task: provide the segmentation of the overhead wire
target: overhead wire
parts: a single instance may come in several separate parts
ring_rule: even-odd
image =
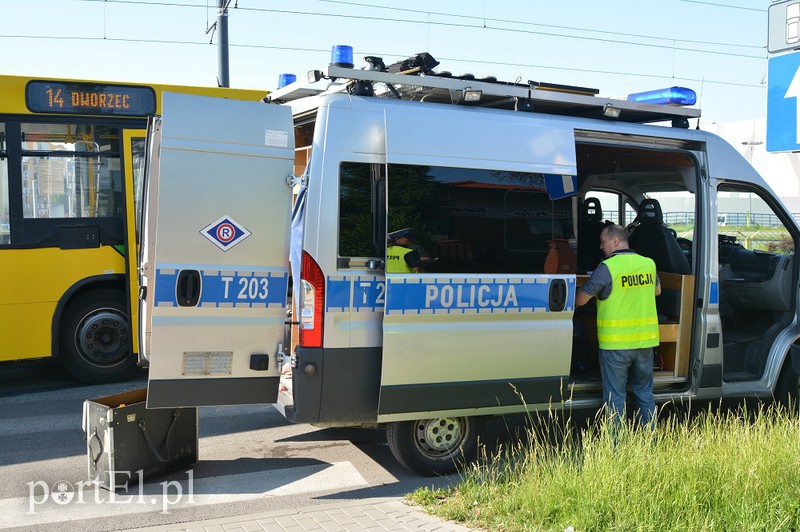
[[[361,20],[391,22],[422,25],[445,26],[466,29],[483,29],[494,31],[549,36],[585,41],[587,37],[540,31],[484,26],[478,26],[470,24],[449,23],[432,21],[416,21],[401,19],[388,19],[384,17],[375,17],[363,15],[350,15],[319,13],[314,12],[257,8],[240,8],[239,9],[250,11],[300,15],[307,16],[317,16],[359,19]],[[669,47],[663,45],[611,39],[593,38],[593,42],[601,42],[634,46],[701,53],[706,54],[754,59],[766,59],[766,47],[764,47],[765,54],[761,56],[719,51],[706,50],[684,47]]]
[[[680,47],[658,44],[612,39],[592,38],[597,42],[664,49],[716,55],[758,59],[766,59],[766,46],[736,44],[652,36],[631,33],[606,31],[508,20],[487,18],[488,21],[526,25],[620,36],[635,38],[643,38],[664,41],[746,48],[764,50],[765,56],[753,55],[686,47]],[[519,33],[582,40],[587,37],[570,34],[502,27],[439,21],[405,19],[353,14],[328,13],[322,12],[250,7],[237,7],[243,11],[308,16],[328,17],[419,25],[451,27],[466,29],[483,29],[511,33]],[[83,2],[99,2],[137,5],[200,8],[205,6],[164,1],[128,0],[76,0]],[[469,16],[382,6],[370,6],[355,2],[345,2],[341,0],[316,0],[325,2],[384,9],[401,10],[409,12],[478,20],[485,20],[481,17]]]
[[[496,61],[488,61],[450,57],[439,57],[440,60],[476,64],[482,64],[499,66],[537,68],[562,71],[583,72],[611,75],[654,78],[659,79],[677,79],[689,81],[701,81],[708,83],[749,88],[764,88],[763,84],[752,84],[709,79],[707,78],[699,79],[680,76],[679,77],[654,74],[648,74],[593,69],[586,69],[558,66],[553,66],[537,64]],[[208,42],[200,41],[188,41],[161,39],[127,38],[109,38],[78,36],[66,36],[62,37],[46,36],[11,35],[0,35],[1,38],[75,40],[82,41],[93,41],[102,40],[114,42],[126,42],[146,44],[163,44],[208,46]],[[236,43],[229,43],[230,47],[264,49],[297,52],[330,53],[330,48],[293,47]],[[390,57],[397,54],[377,51],[363,51],[364,54]]]
[[[664,79],[680,79],[690,81],[702,81],[693,78],[615,71],[517,63],[441,57],[440,59],[457,62],[515,67],[524,67],[579,72],[590,72],[609,75],[630,76],[642,76]],[[362,19],[404,23],[449,26],[476,29],[483,29],[484,27],[470,24],[390,19],[360,15],[348,15],[261,8],[237,7],[237,9],[247,11]],[[0,38],[82,40],[98,40],[141,43],[187,45],[207,45],[206,42],[160,39],[110,38],[105,36],[101,39],[95,37],[63,36],[0,35]],[[681,47],[597,38],[593,40],[607,43],[661,48],[670,50],[712,54],[755,59],[766,59],[766,57]],[[137,0],[76,0],[84,2],[96,2],[156,6],[199,8],[208,9],[208,1],[203,5],[162,0],[153,1]],[[458,15],[384,6],[367,5],[363,3],[343,0],[316,0],[324,3],[369,7],[482,20],[484,18],[468,15]],[[328,52],[328,49],[278,46],[238,43],[229,43],[230,47],[251,48],[304,52]],[[558,37],[584,39],[584,37],[518,29],[486,27],[491,30],[535,34]],[[706,83],[755,88],[763,88],[763,84],[752,84],[719,80],[702,79]],[[574,28],[523,22],[524,25],[552,27],[635,37],[640,35]],[[691,42],[695,44],[709,44],[723,46],[753,47],[749,45],[737,45],[729,43],[713,43],[709,41],[694,41],[675,39],[676,42]],[[518,23],[520,22],[501,19],[485,19],[496,22]],[[369,55],[384,55],[393,56],[397,54],[382,54],[369,51]],[[640,36],[654,39],[673,40],[660,37]],[[690,0],[679,0],[694,3],[709,3]]]
[[[760,12],[767,12],[766,9],[741,6],[712,2],[697,0],[678,0],[686,3],[700,4],[718,7],[734,9],[753,11]]]
[[[469,60],[445,57],[440,57],[439,59],[448,61],[505,66],[538,68],[600,74],[667,79],[678,79],[688,81],[706,82],[723,85],[744,87],[751,88],[765,88],[760,84],[753,84],[715,80],[710,80],[706,78],[701,79],[681,76],[677,77],[673,76],[627,72],[599,70],[595,68],[590,69],[586,69],[566,67],[556,67],[544,65],[517,63],[497,62],[493,61]]]
[[[457,18],[506,23],[530,26],[579,31],[593,33],[642,38],[672,42],[684,42],[694,44],[701,44],[757,49],[764,49],[764,45],[749,45],[745,44],[689,39],[684,39],[669,37],[663,37],[625,32],[618,32],[568,26],[538,23],[516,20],[503,19],[460,14],[418,10],[402,7],[383,6],[342,0],[315,0],[318,2],[359,7],[416,13],[427,15],[433,15]]]

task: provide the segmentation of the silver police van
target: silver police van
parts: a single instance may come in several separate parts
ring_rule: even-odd
[[[575,308],[575,293],[600,261],[599,234],[607,220],[629,227],[631,247],[655,261],[664,290],[658,301],[660,344],[656,351],[655,390],[657,402],[695,398],[797,396],[800,361],[797,348],[798,226],[778,197],[735,149],[715,135],[688,126],[699,115],[693,91],[677,87],[632,95],[626,100],[601,98],[594,89],[538,83],[508,83],[435,71],[438,63],[427,53],[388,66],[374,56],[359,70],[345,52],[328,67],[271,94],[264,102],[244,102],[165,93],[162,115],[151,123],[140,270],[142,358],[149,368],[148,407],[274,403],[289,421],[326,426],[385,426],[390,449],[403,465],[424,475],[452,471],[456,462],[475,455],[480,425],[488,416],[558,407],[598,407],[602,404],[594,308]],[[387,235],[403,234],[421,262],[410,272],[386,273]]]

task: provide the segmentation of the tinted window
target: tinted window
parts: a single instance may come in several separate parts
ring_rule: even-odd
[[[418,251],[430,254],[434,260],[425,270],[429,272],[476,273],[545,273],[548,254],[557,240],[564,253],[573,254],[573,259],[563,259],[572,266],[558,269],[561,273],[574,272],[574,252],[568,244],[573,235],[572,198],[552,200],[547,192],[544,175],[517,172],[409,165],[389,165],[387,190],[388,204],[387,224],[389,233],[409,228]]]
[[[384,229],[384,200],[383,191],[385,180],[384,175],[385,165],[344,162],[340,165],[339,230],[339,255],[343,257],[382,257],[384,253],[385,240]]]

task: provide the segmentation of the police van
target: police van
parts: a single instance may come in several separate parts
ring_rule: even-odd
[[[602,259],[598,236],[607,220],[629,226],[631,247],[655,261],[664,292],[658,299],[660,344],[656,351],[655,388],[657,402],[695,398],[797,396],[800,367],[797,345],[798,225],[766,183],[734,148],[715,135],[688,126],[699,114],[692,91],[676,88],[632,95],[626,100],[602,98],[595,89],[537,83],[508,83],[435,71],[437,62],[427,53],[388,66],[373,56],[364,69],[354,68],[346,47],[327,69],[281,88],[263,102],[244,102],[165,93],[163,112],[150,127],[141,269],[142,356],[149,369],[148,407],[274,403],[289,421],[324,426],[385,426],[390,449],[403,465],[422,474],[450,472],[458,460],[474,456],[481,422],[490,416],[559,407],[599,407],[603,402],[597,362],[596,316],[591,307],[575,309],[575,293]],[[414,242],[434,259],[418,271],[386,273],[387,233],[410,227]],[[731,212],[746,203],[777,222],[775,242],[756,242],[754,230],[718,223],[718,212]],[[285,338],[287,307],[291,305],[300,339]]]

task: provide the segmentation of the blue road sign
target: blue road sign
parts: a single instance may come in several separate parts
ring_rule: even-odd
[[[800,151],[800,52],[793,53],[771,57],[768,64],[768,95],[767,118],[767,151],[772,152]]]

